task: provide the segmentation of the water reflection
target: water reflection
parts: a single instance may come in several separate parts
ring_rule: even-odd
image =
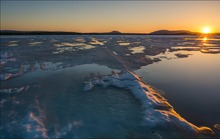
[[[220,53],[220,41],[219,37],[210,36],[206,34],[206,35],[198,37],[199,38],[192,38],[188,39],[187,38],[188,42],[178,43],[178,46],[171,47],[170,50],[171,52],[176,51],[182,50],[193,51],[200,51],[202,53],[209,53],[216,54]],[[192,41],[193,39],[194,41],[194,42]]]
[[[191,51],[190,54],[192,54],[188,58],[184,58],[172,60],[163,59],[161,62],[147,66],[142,67],[140,70],[136,70],[139,76],[143,77],[143,80],[153,85],[162,90],[166,91],[166,97],[169,101],[173,103],[174,107],[178,112],[183,113],[180,115],[185,115],[187,119],[198,125],[203,125],[208,124],[211,128],[215,124],[220,122],[218,117],[220,110],[215,106],[220,105],[219,100],[220,97],[219,92],[219,87],[220,77],[218,73],[220,69],[219,58],[220,60],[220,54],[205,54],[198,51]],[[204,114],[205,110],[209,110],[209,113]],[[186,53],[187,55],[188,51],[182,51],[181,53]],[[169,53],[169,57],[173,56],[173,53]],[[185,100],[190,100],[186,104]],[[184,109],[188,109],[185,112]],[[197,119],[201,116],[202,118]]]
[[[218,41],[220,42],[219,40],[217,39],[214,40],[209,38],[211,36],[205,35],[203,38],[202,42],[203,42],[201,47],[200,52],[205,53],[209,53],[216,54],[220,53],[220,45],[219,45],[220,43],[218,43]]]

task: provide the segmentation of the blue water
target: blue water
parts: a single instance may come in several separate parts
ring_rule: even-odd
[[[1,36],[1,125],[1,138],[32,138],[36,137],[41,138],[120,138],[159,137],[154,130],[142,125],[143,119],[143,110],[139,101],[127,90],[111,87],[106,88],[96,87],[92,91],[86,92],[83,91],[84,82],[95,76],[97,77],[109,74],[113,71],[119,71],[125,68],[131,69],[139,75],[147,83],[151,85],[163,95],[179,114],[189,121],[199,126],[210,126],[213,130],[213,124],[220,123],[219,119],[220,111],[218,110],[220,97],[219,91],[220,75],[219,77],[220,65],[219,61],[220,55],[218,52],[220,47],[220,37],[213,37],[204,42],[203,38],[198,38],[194,36],[131,36],[115,35],[95,36],[83,35],[75,36],[67,35],[61,36]],[[185,58],[178,58],[175,53],[192,54]],[[158,58],[163,61],[155,62],[145,62],[150,59]],[[172,137],[172,133],[168,132],[164,134]],[[192,48],[192,49],[186,51],[186,48]]]
[[[165,59],[157,63],[151,65],[145,66],[140,69],[135,71],[138,75],[142,77],[145,82],[155,87],[159,90],[162,90],[162,94],[174,107],[177,112],[185,118],[191,122],[199,126],[208,126],[213,127],[213,124],[220,123],[219,114],[220,116],[220,111],[217,106],[220,106],[220,92],[219,88],[220,78],[220,74],[218,74],[220,70],[220,54],[204,54],[200,52],[196,51],[186,52],[188,51],[181,51],[187,53],[193,54],[186,58],[169,60]],[[172,54],[167,53],[166,56],[171,57]]]

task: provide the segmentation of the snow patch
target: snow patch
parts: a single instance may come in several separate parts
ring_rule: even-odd
[[[139,46],[137,47],[133,47],[129,49],[129,50],[133,51],[130,53],[134,54],[139,53],[144,53],[145,47],[143,46]]]

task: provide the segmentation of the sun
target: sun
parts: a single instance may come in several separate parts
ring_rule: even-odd
[[[202,29],[202,33],[207,34],[211,32],[211,31],[210,27],[205,27]]]

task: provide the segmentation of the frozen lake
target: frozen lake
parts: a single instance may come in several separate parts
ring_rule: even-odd
[[[220,131],[212,127],[216,124],[220,124],[220,111],[218,107],[220,106],[220,93],[219,89],[220,81],[220,36],[201,37],[191,36],[170,36],[122,35],[73,35],[55,35],[51,36],[43,35],[37,36],[1,36],[1,91],[1,100],[0,104],[1,110],[1,138],[32,138],[36,137],[41,138],[134,138],[186,137],[182,132],[180,137],[176,132],[171,132],[163,127],[151,128],[143,124],[144,111],[141,102],[128,90],[112,86],[104,88],[99,86],[88,92],[83,91],[84,84],[92,78],[99,77],[124,70],[132,71],[142,78],[142,80],[151,86],[168,101],[181,116],[190,122],[198,126],[208,126],[217,134],[209,138],[216,138],[220,137]]]

